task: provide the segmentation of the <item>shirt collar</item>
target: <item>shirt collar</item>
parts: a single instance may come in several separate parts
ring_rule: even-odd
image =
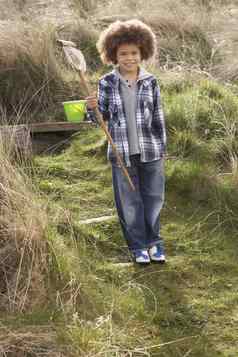
[[[123,78],[120,73],[119,71],[119,67],[117,65],[113,70],[112,72],[113,76],[112,81],[111,81],[113,86],[118,87],[119,85],[120,80],[123,80]],[[148,85],[149,83],[149,81],[145,81],[148,79],[152,77],[153,76],[142,67],[140,67],[139,71],[139,75],[137,81],[138,82],[143,80],[145,85]]]

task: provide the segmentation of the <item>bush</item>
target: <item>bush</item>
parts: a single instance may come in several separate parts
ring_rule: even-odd
[[[173,91],[169,88],[169,92],[164,88],[164,97],[169,143],[169,150],[172,155],[177,155],[180,157],[191,157],[199,159],[199,161],[205,161],[208,157],[208,152],[210,152],[210,159],[213,159],[218,165],[235,172],[238,164],[238,149],[237,145],[238,127],[237,119],[238,113],[238,103],[237,96],[229,89],[214,81],[203,80],[194,87],[185,87],[184,91],[177,93]]]
[[[168,163],[167,172],[167,189],[170,191],[174,191],[183,200],[191,200],[191,199],[202,202],[207,203],[213,186],[211,180],[209,176],[209,170],[200,164],[200,163],[181,160],[177,160]]]
[[[177,130],[191,130],[195,134],[199,135],[200,138],[207,138],[207,134],[212,135],[214,134],[215,126],[213,122],[214,117],[217,116],[217,108],[215,104],[206,96],[201,95],[199,89],[200,88],[194,88],[179,94],[170,96],[167,98],[165,98],[165,105],[167,121],[168,130],[171,131],[174,127]]]
[[[228,135],[232,130],[236,130],[237,126],[238,102],[236,95],[232,91],[213,81],[204,80],[192,88],[187,88],[181,93],[173,94],[169,94],[164,98],[165,104],[165,108],[167,112],[167,121],[169,130],[174,128],[177,130],[184,130],[188,129],[203,138],[224,137]]]

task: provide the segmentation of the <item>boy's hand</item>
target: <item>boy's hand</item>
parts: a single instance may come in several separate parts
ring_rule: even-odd
[[[96,109],[98,105],[98,99],[96,95],[96,94],[91,95],[93,96],[89,96],[85,98],[87,102],[87,108],[90,109]]]

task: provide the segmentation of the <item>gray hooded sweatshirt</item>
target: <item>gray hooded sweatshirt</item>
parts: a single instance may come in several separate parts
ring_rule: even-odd
[[[130,83],[121,75],[118,68],[116,68],[116,74],[120,80],[120,89],[125,111],[127,124],[128,134],[129,149],[130,155],[140,154],[139,140],[138,137],[136,120],[137,100],[138,81],[147,78],[150,74],[143,69],[144,68],[140,68],[140,69],[137,81]]]

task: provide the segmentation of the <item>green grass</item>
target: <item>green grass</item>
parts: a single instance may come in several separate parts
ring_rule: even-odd
[[[58,307],[54,324],[58,335],[58,343],[76,355],[89,356],[151,356],[174,357],[187,355],[196,357],[205,356],[235,356],[238,349],[236,334],[234,327],[237,319],[237,246],[236,221],[231,219],[227,222],[220,207],[216,207],[213,201],[225,196],[221,187],[231,194],[231,182],[221,180],[219,188],[214,188],[210,177],[216,173],[214,166],[207,167],[181,159],[167,161],[167,199],[162,215],[162,234],[165,238],[168,262],[165,266],[152,265],[143,269],[129,263],[130,259],[117,219],[109,221],[87,225],[78,224],[80,220],[92,217],[115,214],[111,184],[110,166],[105,161],[105,144],[100,129],[94,128],[81,132],[73,141],[71,147],[56,157],[37,157],[39,187],[49,200],[51,216],[57,207],[62,213],[55,218],[51,242],[55,257],[52,266],[53,276],[57,275],[59,280],[56,284],[61,303]],[[206,202],[207,195],[211,198],[211,202]],[[54,290],[51,299],[56,299]],[[63,215],[65,210],[71,214]],[[231,200],[227,199],[228,208]]]
[[[2,315],[2,323],[13,329],[49,326],[55,331],[56,343],[66,356],[101,356],[105,357],[144,356],[175,357],[182,356],[203,357],[236,357],[238,349],[236,328],[237,320],[238,245],[237,232],[237,176],[233,171],[226,175],[216,157],[214,147],[215,137],[208,138],[200,137],[189,125],[183,132],[179,126],[170,138],[168,158],[166,164],[166,201],[161,216],[162,230],[169,262],[163,266],[153,264],[147,267],[138,267],[132,263],[116,216],[111,185],[111,171],[106,159],[106,143],[101,129],[93,127],[82,131],[72,139],[71,145],[61,153],[53,156],[37,156],[34,162],[33,179],[40,192],[40,198],[47,206],[49,218],[48,237],[49,250],[48,299],[43,307],[24,314]],[[104,216],[114,216],[109,221],[83,225],[82,220]],[[184,92],[167,98],[170,112],[178,95],[191,97],[185,85]],[[184,112],[191,110],[190,103],[186,98]],[[176,124],[176,118],[171,117],[171,122]]]
[[[40,120],[64,120],[62,101],[77,98],[82,94],[78,77],[67,65],[55,43],[56,36],[75,41],[86,57],[92,87],[96,88],[98,78],[109,69],[101,65],[96,48],[97,33],[107,24],[97,18],[115,14],[125,4],[134,16],[143,16],[157,33],[162,73],[158,73],[165,110],[168,133],[168,157],[166,163],[166,200],[161,216],[161,232],[164,237],[168,263],[163,266],[152,264],[147,267],[139,267],[132,263],[116,216],[111,185],[111,171],[106,159],[106,145],[104,135],[100,129],[93,127],[74,136],[69,147],[59,154],[35,157],[32,174],[36,204],[47,209],[49,226],[43,231],[47,238],[48,252],[44,276],[32,276],[32,281],[38,282],[37,295],[41,295],[41,281],[47,288],[43,301],[24,312],[8,312],[3,304],[7,296],[1,288],[0,335],[0,350],[5,356],[99,357],[139,357],[143,356],[166,357],[237,357],[238,349],[237,334],[238,312],[238,240],[237,229],[238,195],[237,182],[238,162],[237,127],[238,107],[236,75],[232,77],[231,64],[235,46],[231,28],[224,32],[223,22],[228,18],[220,7],[225,1],[196,0],[188,6],[188,2],[174,3],[172,8],[165,1],[157,14],[157,1],[140,5],[138,1],[105,3],[98,16],[98,1],[74,0],[75,11],[86,19],[44,27],[44,21],[36,31],[27,18],[15,21],[17,31],[11,32],[12,23],[3,24],[0,98],[3,122],[11,123]],[[31,226],[30,217],[35,208],[23,193],[27,216],[26,234]],[[107,215],[113,218],[101,223],[83,224],[83,220]],[[1,218],[1,251],[4,252],[6,242],[5,221]],[[9,233],[22,236],[21,230],[14,232],[14,223],[9,215]],[[212,75],[218,75],[230,84],[224,85],[213,79]],[[36,224],[44,223],[45,214],[41,219],[39,207]],[[222,28],[223,34],[215,32],[213,38],[212,32],[217,25]],[[22,192],[19,185],[11,190],[18,195]],[[14,258],[6,254],[6,260],[14,264]],[[34,247],[29,246],[29,253],[34,256]],[[1,272],[1,280],[8,273]],[[24,212],[18,209],[20,219]],[[211,25],[209,17],[215,21]]]
[[[51,201],[58,204],[66,209],[70,209],[71,214],[79,220],[86,218],[94,217],[100,215],[109,215],[113,209],[113,201],[109,194],[112,192],[110,185],[111,176],[110,167],[101,153],[105,151],[104,135],[99,130],[94,128],[89,133],[85,132],[81,133],[79,139],[75,138],[70,148],[64,154],[54,157],[42,157],[37,159],[37,165],[40,165],[39,178],[39,186],[43,193],[47,194]]]

